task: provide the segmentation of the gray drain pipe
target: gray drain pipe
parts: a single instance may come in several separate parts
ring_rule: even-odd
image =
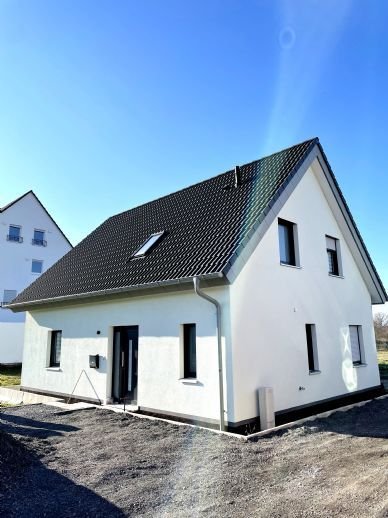
[[[218,363],[219,385],[219,410],[220,414],[219,425],[219,429],[224,432],[225,428],[224,405],[223,373],[222,360],[221,324],[221,306],[219,302],[215,299],[204,293],[200,288],[200,281],[198,277],[194,277],[193,280],[195,293],[199,296],[203,298],[211,303],[216,306],[217,322],[217,333],[218,355]]]

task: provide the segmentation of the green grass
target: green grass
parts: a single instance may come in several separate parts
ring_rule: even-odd
[[[0,386],[19,385],[21,380],[21,366],[16,367],[0,366]]]
[[[384,377],[388,378],[388,349],[378,349],[378,359],[380,374],[383,378]]]

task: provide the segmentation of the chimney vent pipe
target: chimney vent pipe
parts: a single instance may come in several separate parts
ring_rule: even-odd
[[[235,166],[235,187],[237,187],[241,185],[241,175],[240,168],[237,164],[237,166]]]

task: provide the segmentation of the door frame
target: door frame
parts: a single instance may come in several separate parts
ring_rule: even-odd
[[[139,326],[137,325],[120,325],[111,327],[111,347],[109,348],[111,353],[111,371],[109,392],[111,401],[124,401],[128,403],[136,404],[138,397],[138,354]],[[132,351],[131,362],[129,360],[129,356],[125,352],[125,347],[122,342],[123,338],[121,332],[131,330],[136,333],[136,345]],[[124,381],[128,375],[128,371],[130,362],[132,366],[131,373],[132,382],[134,377],[133,366],[135,366],[136,378],[136,384],[132,390],[123,394],[123,385]],[[117,346],[115,342],[116,331],[120,333],[120,345]],[[121,364],[117,373],[117,363],[122,357],[125,362],[125,365]],[[120,351],[120,356],[115,362],[118,347]],[[120,396],[119,398],[114,394],[118,392]],[[124,353],[125,357],[122,356]]]

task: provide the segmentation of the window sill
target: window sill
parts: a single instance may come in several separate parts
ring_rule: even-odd
[[[353,368],[358,368],[365,367],[368,365],[365,363],[361,363],[359,364],[353,364]]]
[[[46,371],[61,372],[62,372],[62,369],[59,367],[46,367]]]
[[[336,275],[331,273],[328,273],[328,276],[331,277],[335,278],[344,279],[344,276],[340,275]]]
[[[313,371],[309,371],[309,375],[316,375],[321,374],[321,371],[319,370],[315,370]]]
[[[199,385],[199,381],[195,378],[179,378],[178,382],[179,381],[184,384]]]
[[[280,261],[280,265],[283,266],[295,269],[301,269],[303,268],[299,265],[294,265],[281,262]]]

